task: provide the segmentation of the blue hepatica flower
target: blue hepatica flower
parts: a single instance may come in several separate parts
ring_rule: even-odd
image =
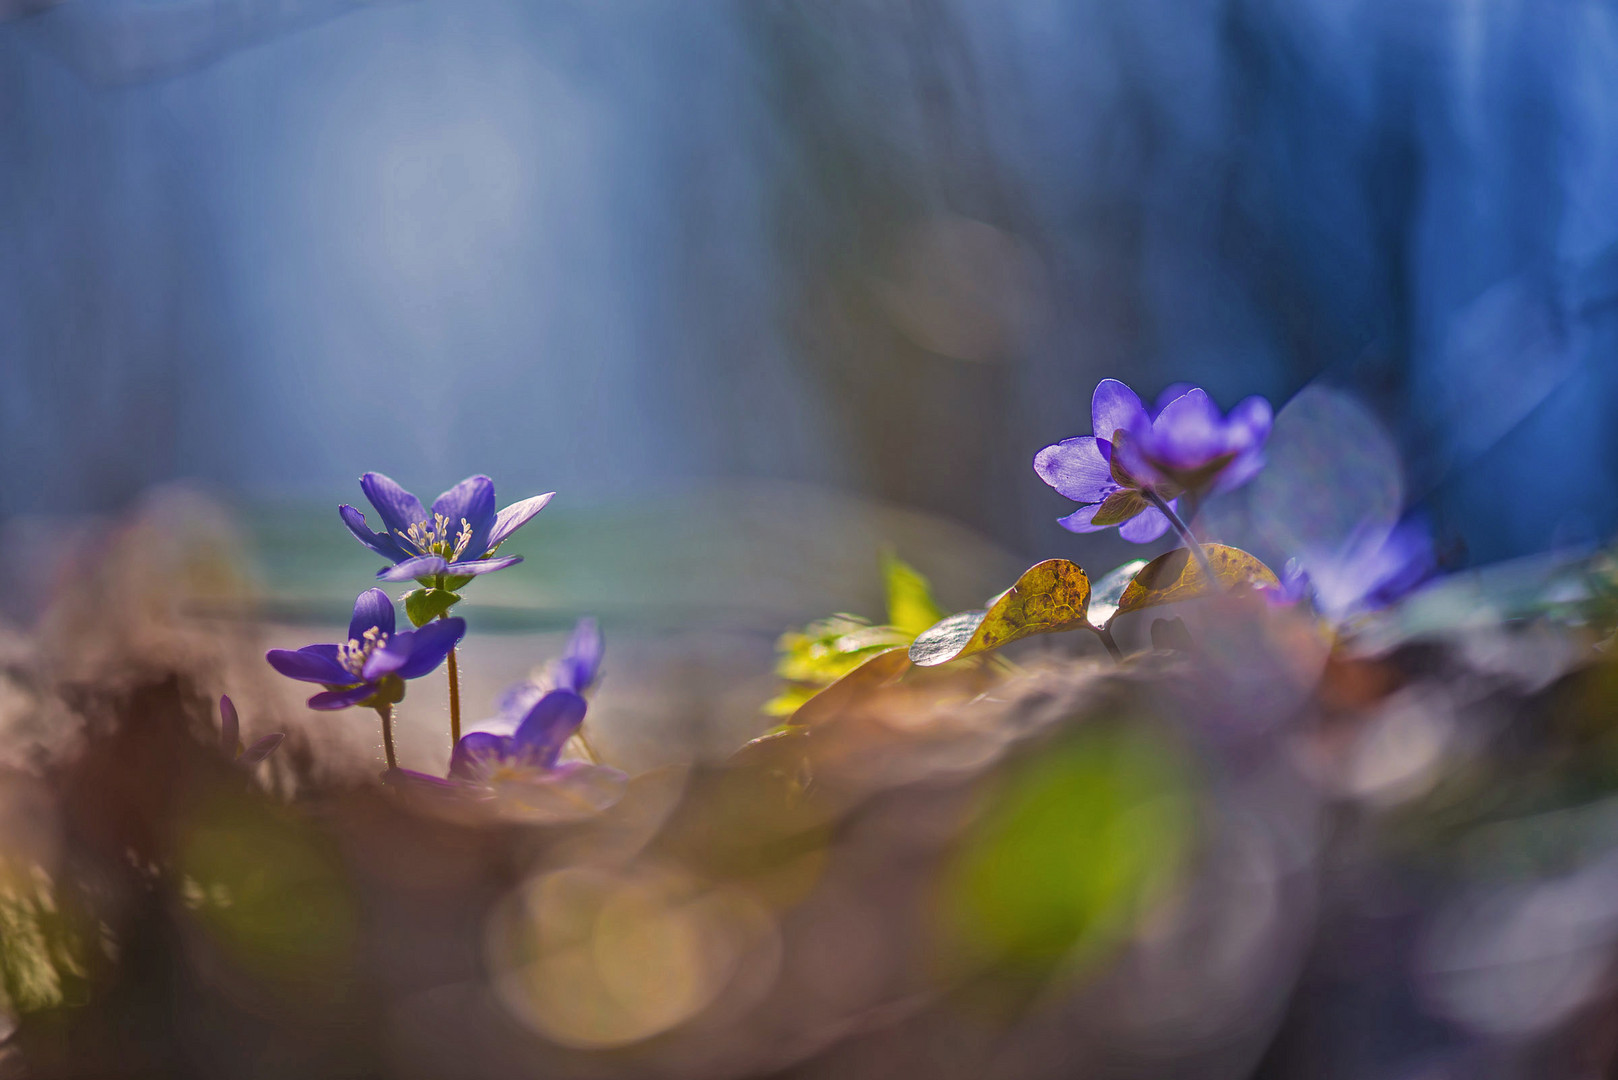
[[[1436,576],[1438,565],[1430,526],[1424,517],[1413,516],[1391,527],[1367,527],[1356,531],[1337,551],[1306,550],[1288,564],[1280,578],[1279,599],[1287,603],[1309,596],[1318,612],[1336,625],[1346,623],[1358,615],[1391,606]]]
[[[1157,539],[1169,528],[1169,520],[1152,502],[1155,495],[1177,513],[1179,496],[1226,490],[1247,482],[1263,465],[1263,446],[1271,428],[1271,408],[1263,398],[1248,398],[1224,417],[1201,388],[1172,386],[1150,413],[1127,385],[1109,378],[1097,385],[1092,402],[1093,435],[1068,439],[1040,450],[1034,461],[1035,472],[1062,495],[1085,505],[1058,522],[1073,532],[1093,532],[1117,525],[1122,538],[1142,544]]]
[[[525,499],[496,512],[494,482],[482,475],[468,477],[435,499],[430,514],[415,495],[381,473],[367,472],[360,481],[363,492],[379,514],[384,531],[372,532],[363,513],[347,503],[338,508],[344,523],[361,543],[394,564],[378,573],[378,577],[390,581],[415,580],[424,585],[453,589],[471,578],[522,562],[521,556],[492,557],[497,548],[548,504],[555,492]]]
[[[291,678],[326,685],[326,689],[307,700],[312,709],[331,710],[357,705],[373,707],[395,703],[404,697],[404,682],[435,671],[465,633],[465,620],[458,618],[441,619],[417,630],[395,632],[394,604],[381,589],[369,589],[356,599],[346,643],[310,645],[295,651],[279,649],[267,652],[266,659],[279,672]]]
[[[497,717],[484,722],[484,728],[510,734],[529,710],[551,690],[567,690],[581,696],[587,695],[600,679],[604,642],[595,619],[587,617],[579,620],[565,645],[561,656],[547,664],[542,675],[511,686],[501,696],[497,703]]]
[[[497,716],[483,722],[484,729],[466,734],[455,747],[447,781],[410,770],[395,770],[395,779],[420,788],[495,802],[502,814],[534,821],[556,821],[586,815],[613,804],[622,794],[628,778],[618,770],[581,761],[561,761],[562,749],[583,723],[588,708],[584,696],[599,681],[604,642],[594,619],[579,621],[559,659],[548,664],[543,675],[510,687],[500,698]]]
[[[581,761],[560,761],[563,746],[582,724],[587,708],[584,697],[569,689],[554,689],[544,693],[519,719],[512,734],[504,735],[489,731],[470,732],[459,741],[452,755],[449,780],[472,794],[495,800],[503,813],[532,820],[559,820],[588,815],[611,805],[621,797],[628,779],[620,770]]]

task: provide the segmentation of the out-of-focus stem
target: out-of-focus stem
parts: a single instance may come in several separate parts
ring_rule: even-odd
[[[1216,582],[1215,575],[1205,551],[1186,523],[1177,515],[1173,508],[1154,491],[1148,487],[1143,489],[1143,494],[1164,516],[1196,558],[1208,581],[1210,589]]]
[[[387,704],[375,706],[381,720],[383,739],[386,761],[389,769],[397,768],[393,737],[392,722],[392,704]]]
[[[461,736],[460,708],[458,678],[457,649],[452,647],[447,656],[447,668],[452,752],[459,743]],[[448,618],[447,610],[439,615],[440,620]]]
[[[1119,662],[1122,658],[1122,652],[1112,636],[1109,626],[1104,625],[1095,628],[1097,635],[1105,646],[1114,661]]]

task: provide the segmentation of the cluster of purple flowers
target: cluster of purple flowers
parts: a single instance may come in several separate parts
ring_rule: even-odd
[[[363,512],[345,503],[338,510],[343,523],[362,544],[390,562],[376,575],[384,581],[413,581],[420,587],[404,599],[415,629],[398,630],[393,600],[380,588],[367,589],[356,598],[346,641],[270,651],[265,658],[282,675],[325,687],[307,701],[310,709],[335,710],[357,705],[375,709],[381,717],[391,779],[462,793],[497,795],[530,804],[544,791],[569,803],[595,805],[615,796],[625,780],[622,773],[595,764],[560,761],[564,745],[578,732],[587,708],[584,696],[599,678],[604,643],[593,619],[581,620],[561,657],[550,664],[542,678],[517,685],[503,697],[499,716],[455,742],[448,779],[398,768],[392,747],[391,708],[405,697],[406,683],[450,663],[452,716],[459,715],[453,651],[466,633],[466,620],[446,613],[460,598],[456,591],[477,577],[518,564],[522,556],[496,556],[497,549],[550,502],[554,492],[531,497],[497,511],[493,481],[484,475],[469,477],[434,499],[430,513],[417,497],[386,476],[371,471],[361,478],[361,487],[381,521],[383,532],[372,531]],[[420,609],[412,603],[425,595],[437,598]],[[227,708],[227,727],[235,712]]]
[[[313,710],[371,707],[380,714],[392,781],[527,806],[592,806],[616,797],[624,775],[595,763],[587,742],[580,743],[592,761],[563,761],[563,749],[579,732],[588,708],[586,697],[599,678],[604,645],[594,620],[581,620],[562,653],[539,677],[514,686],[503,696],[496,716],[460,737],[455,649],[466,632],[466,622],[447,613],[461,598],[457,591],[477,577],[517,564],[522,556],[496,554],[506,541],[550,502],[554,492],[532,496],[497,511],[494,484],[487,476],[470,476],[435,498],[429,510],[417,497],[381,473],[369,472],[359,481],[383,528],[374,532],[363,512],[346,503],[338,508],[344,524],[364,546],[387,561],[377,578],[418,585],[403,598],[414,629],[398,630],[392,601],[379,587],[365,591],[356,599],[346,641],[270,651],[266,658],[279,673],[324,687],[307,701]],[[1080,507],[1059,521],[1069,531],[1085,533],[1116,527],[1126,540],[1147,544],[1173,528],[1212,578],[1212,565],[1190,526],[1202,498],[1246,484],[1262,467],[1274,416],[1267,400],[1251,396],[1224,414],[1202,388],[1171,386],[1149,409],[1127,385],[1109,378],[1096,387],[1092,401],[1092,434],[1067,439],[1039,450],[1032,465],[1041,479]],[[440,778],[396,767],[391,741],[391,711],[405,696],[406,683],[439,669],[448,660],[453,748],[448,776]],[[1322,611],[1350,608],[1360,597],[1345,598],[1333,572],[1395,584],[1402,580],[1406,539],[1401,532],[1389,544],[1367,545],[1312,566],[1315,581],[1290,573],[1275,592],[1278,602],[1291,602],[1312,590]],[[236,753],[234,710],[225,699],[226,740]],[[262,741],[241,756],[257,761],[275,747]]]

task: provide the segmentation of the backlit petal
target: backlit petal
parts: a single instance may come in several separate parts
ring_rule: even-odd
[[[427,514],[419,499],[387,476],[374,472],[368,472],[361,477],[360,484],[367,498],[377,510],[387,531],[391,533],[405,533],[411,525],[427,521]]]
[[[1119,534],[1123,539],[1136,543],[1148,543],[1161,537],[1170,527],[1167,518],[1154,507],[1149,507],[1119,527]]]
[[[1112,476],[1110,465],[1093,435],[1064,440],[1042,449],[1034,458],[1034,470],[1045,482],[1065,497],[1081,503],[1099,502],[1118,487]]]
[[[392,567],[384,569],[377,574],[378,579],[392,581],[406,581],[437,576],[446,573],[449,565],[442,557],[435,555],[426,555],[406,560]]]
[[[554,765],[563,745],[579,727],[585,716],[587,707],[583,698],[568,690],[556,690],[547,694],[533,706],[518,727],[514,736],[516,746],[528,760],[547,766]]]
[[[490,545],[489,539],[496,517],[494,484],[488,476],[475,475],[462,481],[443,493],[435,500],[432,508],[434,515],[442,515],[448,520],[447,535],[453,543],[459,536],[463,519],[471,528],[471,538],[463,553],[468,559],[476,559],[487,551]]]
[[[485,550],[476,554],[480,555],[497,546],[541,511],[554,496],[556,492],[550,492],[517,502],[499,511]]]
[[[1098,384],[1094,392],[1092,402],[1092,413],[1093,435],[1102,439],[1110,440],[1114,431],[1121,429],[1131,429],[1150,422],[1138,396],[1126,384],[1114,379],[1105,379]]]
[[[453,618],[436,620],[419,629],[398,635],[395,640],[409,636],[411,641],[407,660],[393,672],[403,679],[414,679],[427,674],[436,669],[465,634],[466,624],[464,618]]]
[[[385,592],[377,587],[361,593],[356,599],[348,630],[350,640],[363,640],[367,631],[374,629],[385,635],[393,635],[395,628],[395,614],[393,602]]]
[[[354,507],[344,503],[339,508],[340,517],[353,535],[363,544],[375,553],[392,562],[401,561],[409,556],[404,549],[389,535],[375,533],[370,529],[363,513]]]

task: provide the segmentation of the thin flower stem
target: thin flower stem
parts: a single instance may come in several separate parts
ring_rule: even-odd
[[[600,756],[591,743],[582,726],[575,733],[580,745],[591,763],[599,766],[602,762]]]
[[[1185,522],[1180,518],[1169,504],[1150,488],[1146,487],[1141,490],[1148,500],[1163,514],[1185,544],[1195,556],[1211,587],[1217,580],[1205,550]]]
[[[392,720],[392,704],[383,704],[375,707],[381,719],[384,749],[387,763],[389,769],[397,768],[393,737]]]
[[[1123,655],[1110,630],[1110,625],[1094,627],[1097,634],[1115,662],[1120,662]]]
[[[452,647],[447,656],[448,687],[452,752],[459,742],[461,737],[460,706],[457,654],[456,648]],[[439,615],[440,620],[448,618],[447,610]]]

